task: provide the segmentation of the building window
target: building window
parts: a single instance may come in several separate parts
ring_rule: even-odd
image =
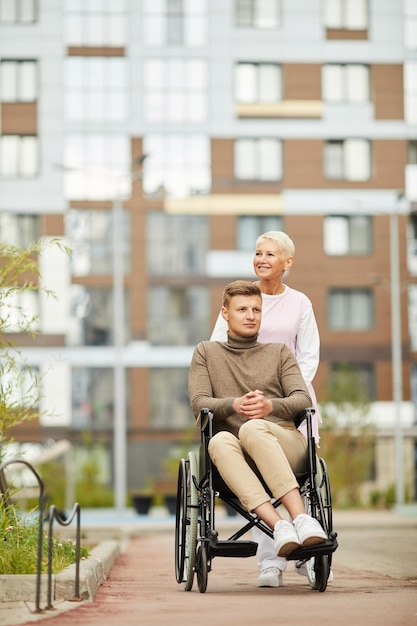
[[[413,352],[417,352],[417,285],[413,284],[409,284],[407,289],[408,293],[408,325],[410,340],[410,350]],[[417,242],[415,239],[414,242],[415,248],[417,248]],[[417,378],[416,381],[417,384]],[[417,386],[416,389],[417,392]]]
[[[4,367],[0,364],[0,375],[2,394],[2,409],[7,405],[11,410],[24,408],[29,409],[29,413],[35,409],[39,408],[40,402],[41,390],[43,390],[43,381],[41,379],[39,368],[35,366],[26,366],[15,362]]]
[[[356,397],[359,401],[361,398],[364,403],[376,400],[376,393],[374,365],[370,363],[337,362],[339,363],[329,363],[329,388],[334,390],[335,394],[339,399]]]
[[[0,310],[0,315],[2,319],[2,332],[7,333],[34,332],[39,331],[39,292],[28,289],[23,289],[18,292],[2,296]]]
[[[234,141],[234,169],[235,177],[242,180],[250,180],[273,181],[280,180],[282,177],[283,158],[282,157],[282,141],[271,138],[261,138],[257,139],[245,138],[241,138]]]
[[[281,0],[235,0],[236,24],[239,27],[263,29],[272,29],[281,26]]]
[[[199,59],[152,59],[145,62],[145,105],[146,117],[149,122],[168,122],[175,123],[179,122],[196,123],[205,121],[207,117],[207,94],[208,86],[207,65],[206,61]]]
[[[109,2],[75,2],[71,0],[64,0],[64,12],[65,42],[71,46],[111,46],[116,47],[125,46],[127,39],[127,0],[120,0]]]
[[[324,219],[324,250],[327,255],[368,255],[372,253],[373,246],[372,227],[373,223],[371,217],[367,216],[326,216]]]
[[[71,272],[73,276],[106,275],[111,275],[113,270],[113,264],[114,244],[113,240],[114,224],[114,211],[71,209],[65,215],[65,235],[72,252],[71,257]],[[122,235],[118,247],[118,254],[123,254],[124,273],[128,273],[130,269],[131,250],[130,245],[130,214],[124,210],[121,214],[122,224]]]
[[[144,192],[150,196],[162,196],[167,195],[175,197],[184,197],[198,193],[207,193],[211,187],[211,177],[210,144],[209,139],[206,135],[198,134],[166,134],[154,134],[145,136],[143,141],[144,153],[149,155],[144,169],[143,182]]]
[[[36,242],[40,235],[40,226],[39,222],[40,218],[38,215],[26,215],[4,212],[0,212],[0,241],[23,249],[27,248]]]
[[[157,2],[153,0],[144,0],[143,4],[144,18],[144,40],[147,45],[154,46],[180,46],[199,47],[204,46],[207,42],[208,14],[208,0],[161,0]]]
[[[239,103],[273,103],[282,100],[282,83],[281,68],[278,64],[272,63],[249,63],[243,62],[237,64],[235,70],[235,77],[236,101]]]
[[[148,300],[148,313],[147,332],[148,340],[155,345],[194,345],[209,336],[209,319],[210,315],[209,296],[207,288],[197,286],[179,287],[152,286],[149,291]]]
[[[411,368],[411,378],[410,385],[411,389],[410,390],[411,398],[410,398],[413,404],[414,410],[414,424],[417,424],[417,364],[410,364]],[[417,451],[417,441],[416,443],[416,453]],[[416,482],[417,480],[417,471],[416,472]],[[416,493],[416,500],[417,498],[417,491]],[[417,455],[416,457],[416,463],[417,461]],[[415,469],[417,470],[417,464]],[[417,488],[417,482],[416,485]]]
[[[65,197],[69,200],[113,200],[118,197],[130,196],[131,186],[130,174],[131,168],[130,141],[126,134],[75,133],[68,136],[65,141],[64,156],[64,169]]]
[[[147,259],[147,271],[152,276],[164,276],[205,275],[206,256],[209,245],[209,230],[206,216],[184,215],[170,215],[157,211],[147,213],[147,241],[152,243],[146,247]]]
[[[150,395],[151,417],[150,422],[153,429],[182,430],[186,427],[192,425],[192,414],[190,410],[190,406],[188,392],[188,368],[154,368],[150,369]]]
[[[0,137],[0,176],[3,178],[30,178],[35,177],[38,173],[39,162],[38,151],[38,140],[36,136],[4,135]]]
[[[105,58],[101,57],[70,57],[66,59],[65,112],[68,121],[107,122],[117,122],[126,120],[128,116],[127,100],[127,85],[128,81],[127,60],[122,57]]]
[[[0,66],[0,97],[2,102],[31,102],[36,101],[38,94],[38,85],[37,62],[33,60],[2,60]]]
[[[374,316],[373,295],[371,289],[361,288],[345,288],[330,289],[328,296],[328,325],[331,330],[342,331],[359,331],[368,330],[372,328],[374,324]]]
[[[5,24],[29,24],[38,20],[38,4],[37,0],[0,0],[0,23]]]
[[[73,367],[72,372],[72,428],[84,430],[106,430],[111,428],[113,424],[114,406],[113,379],[114,377],[113,370],[109,368],[93,368]]]
[[[417,164],[417,140],[410,140],[408,143],[407,159],[407,163],[409,164],[413,164],[413,165]]]
[[[328,64],[323,66],[322,71],[323,100],[329,103],[343,103],[347,102],[352,103],[359,103],[368,102],[370,97],[370,90],[369,67],[364,65],[354,64],[338,65],[340,64]]]
[[[361,139],[348,139],[346,140],[338,140],[326,141],[324,145],[324,173],[326,178],[333,180],[366,181],[370,179],[371,175],[371,150],[369,141]]]
[[[325,24],[327,28],[332,29],[366,30],[368,26],[368,0],[326,0],[325,5]]]
[[[276,230],[283,230],[283,218],[279,216],[239,216],[237,222],[237,249],[243,251],[250,251],[254,253],[256,241],[259,236],[266,232]]]
[[[417,49],[417,4],[416,0],[405,0],[404,5],[404,37],[405,47],[410,50],[414,50]]]
[[[407,226],[407,263],[409,272],[413,276],[417,276],[417,215],[410,214]],[[415,310],[417,315],[417,288],[412,295],[412,300],[415,305]],[[416,335],[415,350],[417,350],[417,327],[416,325],[415,337]],[[409,285],[408,289],[410,299],[410,292],[413,288],[413,285]]]
[[[404,114],[406,122],[411,125],[417,125],[417,61],[406,61],[404,64]]]
[[[114,341],[113,324],[113,306],[112,289],[102,288],[88,288],[79,284],[73,284],[71,287],[71,315],[70,322],[67,334],[67,345],[72,346],[96,346],[113,345]],[[126,318],[125,323],[126,341],[129,340],[130,319],[127,298],[125,293],[125,312]]]

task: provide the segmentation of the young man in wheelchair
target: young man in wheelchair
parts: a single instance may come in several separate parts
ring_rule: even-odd
[[[302,410],[311,406],[311,400],[296,360],[289,348],[283,344],[258,344],[257,339],[262,313],[261,291],[254,282],[239,280],[226,285],[223,295],[222,314],[228,325],[228,342],[203,341],[195,347],[189,374],[189,392],[192,409],[196,419],[204,407],[209,409],[214,413],[213,436],[209,443],[208,451],[223,480],[247,510],[254,513],[268,525],[273,532],[275,549],[278,556],[286,557],[299,546],[309,546],[324,542],[328,538],[318,521],[306,513],[294,473],[306,471],[308,465],[306,437],[295,427],[294,420]],[[292,522],[282,519],[273,505],[256,471],[260,474],[274,498],[279,499],[289,512]]]

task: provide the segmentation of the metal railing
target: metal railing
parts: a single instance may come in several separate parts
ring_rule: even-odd
[[[45,513],[45,501],[44,484],[39,474],[33,466],[28,462],[22,459],[12,459],[0,465],[0,499],[3,504],[7,506],[11,505],[10,491],[7,482],[4,470],[9,466],[13,464],[21,464],[28,468],[36,479],[39,487],[38,508],[39,512],[38,521],[38,537],[36,579],[35,608],[35,613],[39,613],[43,610],[40,607],[41,583],[43,544],[43,536]],[[52,569],[53,547],[53,524],[55,520],[62,526],[69,526],[75,517],[77,521],[76,532],[76,551],[74,601],[80,601],[80,507],[78,503],[75,503],[68,519],[63,519],[54,505],[50,505],[48,519],[49,524],[48,531],[48,563],[47,586],[47,604],[45,609],[52,609]]]
[[[62,526],[69,526],[76,516],[76,551],[75,574],[75,584],[73,601],[80,601],[80,540],[80,505],[76,502],[68,519],[64,520],[59,513],[54,504],[49,507],[48,548],[48,576],[47,599],[47,609],[53,608],[52,603],[52,568],[53,546],[53,524],[55,520]]]

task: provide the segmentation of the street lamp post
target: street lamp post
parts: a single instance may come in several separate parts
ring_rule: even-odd
[[[126,410],[126,392],[125,369],[123,358],[125,338],[124,263],[123,238],[123,210],[121,197],[117,196],[113,202],[113,326],[114,356],[114,448],[114,482],[115,508],[121,510],[126,507],[127,487],[127,471],[126,467],[127,457],[127,448],[126,435],[127,431]]]
[[[400,274],[398,211],[390,213],[390,273],[391,283],[390,287],[391,297],[391,334],[393,398],[395,409],[395,462],[396,484],[396,502],[397,506],[402,506],[405,500],[404,495],[404,476],[403,443],[401,413],[401,408],[403,397],[402,364],[402,348]]]

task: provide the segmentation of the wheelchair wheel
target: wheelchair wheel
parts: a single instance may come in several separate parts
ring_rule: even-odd
[[[317,487],[321,496],[323,511],[323,525],[329,535],[333,530],[332,506],[330,484],[326,464],[322,458],[319,459],[317,478],[318,480]]]
[[[189,452],[187,460],[181,459],[179,467],[178,480],[175,537],[175,565],[176,579],[178,583],[184,583],[184,587],[187,592],[192,589],[194,577],[194,569],[196,557],[196,547],[198,516],[198,491],[193,476],[198,483],[198,474],[196,457],[194,452]]]
[[[317,495],[317,502],[313,502],[309,493],[304,493],[302,496],[307,513],[308,513],[318,520],[328,535],[332,530],[332,512],[330,487],[326,465],[323,459],[317,458],[317,465],[316,483]],[[326,588],[331,566],[331,560],[332,554],[320,555],[312,558],[305,563],[306,571],[310,586],[314,590],[324,592]]]
[[[322,555],[314,558],[314,565],[313,565],[315,577],[315,583],[313,589],[324,592],[327,587],[327,582],[329,577],[330,571],[329,555]]]
[[[208,579],[208,568],[207,551],[205,545],[200,545],[197,552],[196,565],[195,569],[196,569],[198,588],[201,594],[206,591]]]

